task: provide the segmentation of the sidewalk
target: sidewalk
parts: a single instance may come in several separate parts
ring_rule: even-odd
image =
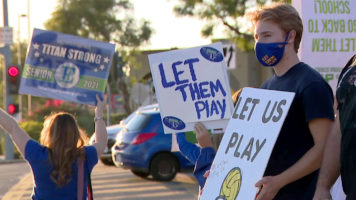
[[[29,165],[23,159],[9,160],[5,160],[3,156],[0,156],[0,178],[1,176],[0,184],[1,188],[0,189],[0,199],[20,199],[22,198],[15,198],[21,194],[25,195],[23,199],[29,199],[29,195],[25,192],[26,188],[21,185],[18,184],[23,182],[20,181],[25,180],[23,183],[29,183],[28,187],[30,194],[32,190],[32,182],[31,171]],[[9,197],[4,195],[10,191],[14,191]],[[24,178],[30,175],[30,177],[26,179]],[[14,189],[16,184],[18,189]],[[12,194],[16,194],[16,196],[12,195]]]
[[[2,200],[28,200],[32,193],[32,173],[29,173],[16,184],[3,196]]]

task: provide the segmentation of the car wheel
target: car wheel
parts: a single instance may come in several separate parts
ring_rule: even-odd
[[[173,179],[178,171],[179,165],[177,160],[173,155],[165,153],[163,153],[155,156],[151,161],[150,167],[150,171],[153,177],[153,179],[160,181],[169,181]]]
[[[135,175],[139,177],[146,178],[149,174],[149,172],[145,172],[137,170],[131,169],[131,172]]]
[[[113,161],[110,159],[100,159],[103,164],[106,165],[114,165]]]

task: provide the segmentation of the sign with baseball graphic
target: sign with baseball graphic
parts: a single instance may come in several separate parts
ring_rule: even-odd
[[[29,46],[25,64],[23,68],[22,77],[20,85],[19,93],[57,99],[79,103],[92,105],[96,105],[96,93],[102,98],[105,90],[115,48],[114,44],[92,40],[80,37],[51,31],[47,31],[38,29],[34,29],[32,39]]]
[[[220,128],[225,127],[230,117],[233,110],[230,88],[227,76],[227,68],[224,59],[222,47],[221,43],[216,43],[205,46],[195,47],[187,49],[169,51],[148,55],[155,90],[161,113],[162,121],[165,133],[174,133],[188,131],[192,131],[195,122],[202,121],[207,128]]]
[[[238,100],[221,142],[202,193],[201,200],[254,200],[257,190],[254,184],[262,177],[274,145],[294,97],[294,93],[252,88],[244,88]]]

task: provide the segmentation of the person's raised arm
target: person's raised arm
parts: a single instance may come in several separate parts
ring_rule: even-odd
[[[193,174],[197,181],[198,181],[200,188],[203,188],[207,177],[203,175],[210,169],[210,168],[215,156],[215,151],[213,147],[209,132],[203,124],[199,122],[196,122],[194,128],[196,132],[196,137],[200,146],[202,147],[200,154],[197,159],[194,170]]]
[[[178,133],[177,132],[176,137],[180,152],[190,161],[193,163],[195,163],[200,153],[200,147],[197,146],[197,145],[190,142],[186,140],[185,135],[185,133]]]
[[[106,125],[103,117],[104,111],[104,106],[105,106],[104,102],[100,99],[98,95],[96,97],[97,101],[97,105],[95,109],[95,116],[94,120],[95,124],[95,143],[93,144],[95,147],[97,151],[98,155],[99,158],[101,154],[102,154],[107,145],[108,135],[107,137]]]
[[[20,127],[15,119],[4,111],[3,109],[0,109],[0,124],[3,128],[10,136],[13,141],[22,155],[24,156],[25,148],[26,145],[29,139],[31,139],[29,135]]]
[[[332,186],[338,177],[340,173],[340,147],[341,135],[339,118],[337,113],[336,118],[327,141],[323,156],[323,160],[318,180],[316,191],[313,200],[319,200],[332,199],[331,197],[330,190]]]
[[[197,122],[194,127],[194,128],[196,132],[196,138],[198,142],[198,143],[202,148],[209,147],[213,147],[213,145],[211,140],[210,135],[208,131],[204,125],[200,122]]]

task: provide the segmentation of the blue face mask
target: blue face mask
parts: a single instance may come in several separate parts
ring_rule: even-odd
[[[270,67],[277,65],[279,63],[283,56],[285,47],[288,43],[287,42],[289,34],[288,34],[284,42],[268,43],[263,43],[257,42],[255,46],[255,50],[256,56],[259,61],[263,66]]]

